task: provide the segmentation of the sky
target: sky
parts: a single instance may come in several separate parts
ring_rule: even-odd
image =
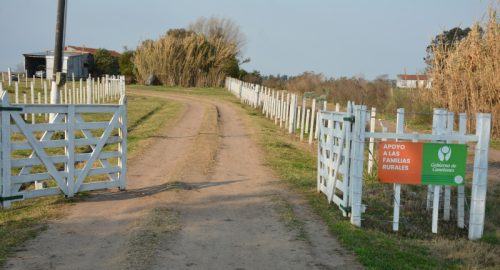
[[[201,17],[219,16],[233,19],[247,38],[243,56],[252,60],[241,67],[249,71],[257,70],[264,75],[297,75],[307,71],[321,73],[328,77],[362,76],[370,80],[386,73],[391,79],[402,73],[410,74],[422,71],[425,67],[423,60],[426,47],[437,34],[457,26],[468,27],[476,21],[485,20],[491,1],[479,0],[350,0],[148,0],[134,1],[128,0],[67,0],[67,11],[65,44],[123,51],[124,46],[134,49],[142,40],[158,38],[172,28],[182,28]],[[22,54],[54,49],[57,0],[0,0],[0,70],[15,69],[23,60]]]

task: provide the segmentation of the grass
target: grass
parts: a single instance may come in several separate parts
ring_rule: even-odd
[[[61,195],[27,200],[13,203],[12,208],[0,211],[0,266],[4,264],[9,253],[13,252],[18,247],[28,240],[35,237],[47,227],[47,222],[52,219],[58,218],[64,215],[64,210],[68,204],[78,200],[89,193],[79,193],[76,198],[66,199]],[[151,137],[156,135],[160,128],[171,125],[184,109],[183,105],[179,103],[167,100],[147,97],[137,97],[133,96],[128,98],[128,102],[129,150],[129,158],[135,155],[149,143]]]
[[[490,147],[493,149],[498,150],[500,150],[500,139],[492,139],[490,143]]]

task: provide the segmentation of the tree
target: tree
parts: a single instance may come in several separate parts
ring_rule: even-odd
[[[117,75],[119,71],[119,66],[117,57],[112,56],[111,52],[105,49],[100,48],[102,49],[97,49],[94,55],[94,65],[91,72],[97,76],[106,75],[104,74],[111,75]]]
[[[134,55],[134,51],[126,49],[120,56],[118,61],[119,63],[119,68],[120,74],[126,76],[127,80],[131,82],[135,81],[134,72],[135,67],[133,62],[132,60]]]
[[[228,18],[224,18],[212,17],[208,18],[202,17],[189,25],[188,30],[195,32],[195,33],[202,34],[209,39],[217,39],[221,38],[227,47],[228,44],[233,44],[235,47],[237,56],[240,56],[246,41],[244,34],[240,31],[239,26],[232,20]]]
[[[431,67],[434,56],[434,52],[437,47],[443,47],[446,52],[454,48],[456,44],[467,36],[471,30],[469,27],[463,29],[459,27],[455,27],[447,31],[446,30],[442,33],[437,35],[426,48],[426,56],[424,59],[428,67]]]

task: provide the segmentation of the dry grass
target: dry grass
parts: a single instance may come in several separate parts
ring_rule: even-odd
[[[207,35],[203,33],[181,29],[175,29],[169,31],[157,40],[146,40],[137,48],[134,58],[134,63],[136,67],[138,80],[143,83],[151,73],[156,75],[160,82],[165,85],[190,87],[195,86],[201,87],[212,86],[221,86],[225,80],[227,66],[236,59],[239,52],[237,43],[227,39],[224,35]]]
[[[468,36],[450,48],[442,44],[438,44],[433,47],[434,56],[430,73],[432,80],[432,91],[424,92],[423,99],[438,106],[444,107],[454,112],[466,112],[471,115],[480,112],[488,112],[493,114],[492,129],[494,138],[500,136],[500,81],[500,26],[496,8],[490,8],[488,22],[482,27],[476,22]],[[474,118],[470,116],[468,126],[470,131],[474,124]]]

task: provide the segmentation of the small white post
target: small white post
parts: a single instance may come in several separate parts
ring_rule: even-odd
[[[291,100],[291,96],[290,93],[287,92],[287,96],[285,106],[285,129],[289,127],[290,115]]]
[[[92,104],[92,85],[93,87],[91,79],[87,79],[87,81],[86,102],[88,104]]]
[[[440,194],[441,186],[437,185],[434,185],[433,188],[433,196],[432,222],[432,233],[437,233],[438,229],[438,225],[439,205],[439,198]]]
[[[293,134],[294,132],[295,122],[296,106],[295,106],[296,104],[295,99],[296,101],[295,95],[292,95],[291,100],[289,114],[289,131],[288,129],[289,134]]]
[[[367,169],[369,174],[371,174],[373,170],[374,158],[374,144],[375,140],[372,136],[369,139],[369,146],[368,161],[368,165]],[[370,117],[370,132],[375,132],[376,120],[376,108],[372,106]]]
[[[12,84],[12,77],[11,70],[12,69],[8,68],[8,82],[9,88]]]
[[[25,93],[23,93],[23,103],[26,104],[27,104],[27,94]],[[24,120],[27,121],[28,119],[28,115],[26,112],[24,115]]]
[[[295,129],[299,129],[300,128],[301,116],[302,106],[297,106],[297,120],[295,125]]]
[[[483,234],[484,224],[488,175],[488,162],[489,146],[491,127],[491,114],[483,113],[478,113],[476,116],[476,134],[479,138],[475,148],[474,166],[471,196],[471,200],[469,224],[469,239],[474,240],[481,238]]]
[[[17,81],[15,84],[15,103],[18,104],[19,104],[19,85]]]
[[[314,134],[314,126],[316,118],[316,99],[313,99],[312,103],[311,114],[311,119],[309,135],[309,144],[312,144],[312,142]]]
[[[35,81],[33,80],[30,85],[31,102],[31,104],[35,104],[35,100],[34,85]],[[32,124],[35,124],[35,115],[33,112],[31,115],[32,120]]]
[[[44,98],[44,102],[42,103],[47,104],[48,104],[48,94],[47,85],[47,81],[44,81],[43,84]],[[45,113],[45,120],[48,121],[48,117],[49,117],[48,113]]]
[[[307,134],[309,133],[309,129],[310,115],[310,109],[307,109],[306,112],[305,125],[304,130],[305,128],[304,133]]]
[[[303,97],[302,104],[302,109],[300,115],[300,141],[303,141],[304,136],[305,122],[306,114],[305,116],[306,110],[306,99],[307,98]]]
[[[37,95],[37,100],[39,105],[43,104],[42,103],[41,94],[41,92],[38,92]],[[41,116],[41,113],[38,113],[38,116]]]

